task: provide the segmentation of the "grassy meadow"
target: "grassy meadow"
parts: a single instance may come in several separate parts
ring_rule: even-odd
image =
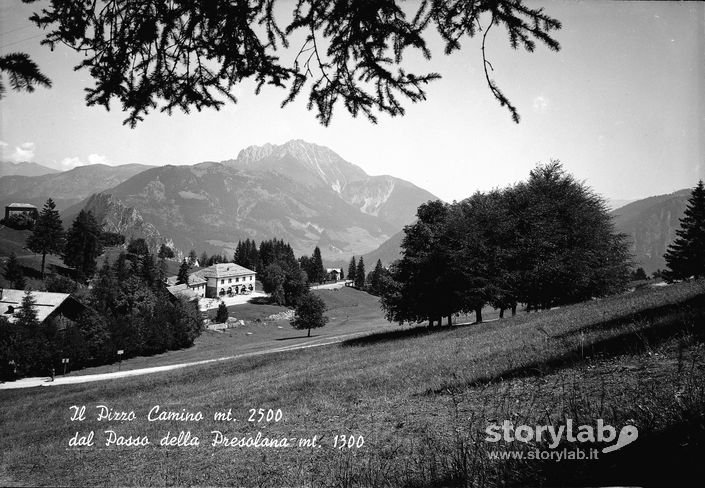
[[[482,324],[447,327],[398,327],[330,346],[251,357],[146,376],[51,388],[0,391],[0,485],[93,486],[369,486],[373,487],[504,486],[687,485],[703,476],[702,456],[705,451],[705,282],[642,289],[620,296]],[[549,449],[544,443],[486,443],[486,426],[506,420],[529,425],[594,424],[598,418],[618,428],[631,423],[639,428],[639,438],[627,447],[592,460],[563,460],[491,459],[490,451]],[[212,446],[215,431],[232,438],[292,439],[292,447],[252,447]],[[156,405],[179,415],[202,413],[203,419],[148,421],[148,414]],[[200,446],[159,446],[160,439],[183,431],[199,438]],[[108,430],[122,437],[149,438],[150,446],[105,446]],[[134,412],[135,420],[97,419],[97,405],[104,405],[116,412]],[[84,436],[94,431],[93,447],[68,447],[76,431]],[[86,405],[86,420],[71,421],[73,406]],[[281,410],[281,420],[266,420],[268,410]],[[231,411],[231,420],[214,419],[215,413]],[[603,448],[604,444],[579,444],[580,449]],[[316,445],[298,446],[299,439],[314,440]],[[343,436],[355,445],[339,448]],[[577,447],[564,441],[557,449]],[[260,407],[266,418],[257,423]]]

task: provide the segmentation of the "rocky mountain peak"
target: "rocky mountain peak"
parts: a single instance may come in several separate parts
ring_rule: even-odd
[[[327,147],[305,141],[297,138],[280,145],[266,144],[262,146],[250,146],[240,151],[236,160],[227,161],[223,163],[240,169],[261,170],[271,170],[291,177],[295,180],[312,184],[322,184],[329,187],[340,194],[349,183],[369,178],[367,174],[359,167],[346,161],[336,153]]]

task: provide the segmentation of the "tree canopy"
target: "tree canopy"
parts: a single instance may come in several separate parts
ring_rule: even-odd
[[[326,310],[326,306],[324,302],[320,297],[309,292],[303,295],[295,309],[295,314],[290,323],[295,328],[301,330],[308,329],[308,335],[310,338],[310,332],[312,328],[319,328],[324,326],[330,319],[323,314]]]
[[[416,223],[406,227],[402,244],[403,258],[390,266],[390,277],[382,282],[382,305],[389,320],[399,322],[439,321],[456,313],[474,311],[478,322],[482,321],[482,308],[487,304],[500,309],[516,309],[517,303],[525,303],[528,309],[542,309],[608,295],[622,290],[629,279],[631,265],[625,236],[616,233],[604,201],[587,187],[565,172],[557,161],[534,168],[526,182],[485,194],[479,192],[465,200],[451,204],[436,201],[420,205]]]
[[[414,73],[406,70],[402,59],[415,51],[430,60],[432,54],[426,39],[432,28],[440,35],[446,55],[461,49],[463,42],[478,35],[482,40],[480,52],[484,76],[493,97],[509,110],[514,121],[519,122],[519,113],[489,75],[494,69],[485,53],[487,34],[494,24],[506,30],[510,46],[533,52],[538,42],[556,51],[561,47],[552,35],[562,24],[539,9],[526,6],[523,0],[425,0],[403,9],[400,0],[369,0],[365,2],[297,0],[290,3],[279,0],[234,1],[148,0],[137,2],[78,2],[74,0],[54,0],[29,19],[47,33],[42,43],[53,47],[60,43],[84,55],[76,69],[87,69],[96,85],[87,89],[86,103],[109,108],[112,99],[117,99],[128,116],[125,123],[133,127],[159,105],[161,111],[221,108],[227,100],[238,102],[231,88],[247,79],[256,81],[256,94],[267,84],[288,90],[282,107],[308,90],[308,110],[314,110],[321,124],[328,125],[338,102],[353,116],[362,114],[375,123],[379,114],[404,115],[404,101],[418,102],[426,99],[425,85],[441,76],[434,72]],[[32,88],[32,84],[50,82],[35,68],[29,78],[11,78],[12,86]],[[283,62],[278,55],[290,47],[297,53],[293,62]],[[288,19],[282,9],[290,9]]]

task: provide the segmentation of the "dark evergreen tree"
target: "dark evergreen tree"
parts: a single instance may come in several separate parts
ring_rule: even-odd
[[[4,278],[10,283],[10,287],[17,289],[23,289],[25,285],[24,274],[22,268],[17,259],[16,253],[12,252],[9,257],[5,265]]]
[[[208,255],[204,250],[199,258],[199,262],[204,264],[204,267],[206,262],[207,264],[209,260],[209,256]]]
[[[224,302],[220,302],[215,319],[216,324],[217,323],[223,323],[227,322],[229,315],[228,309]]]
[[[385,275],[386,271],[382,265],[381,261],[379,258],[374,269],[371,273],[370,280],[370,293],[374,295],[380,295],[383,276]]]
[[[189,253],[188,258],[188,262],[189,266],[193,266],[196,264],[198,257],[197,259],[197,254],[195,250],[193,248]],[[203,263],[200,265],[204,266],[207,264]]]
[[[52,199],[50,197],[46,202],[35,223],[32,234],[27,239],[27,247],[33,252],[42,254],[41,275],[44,280],[45,263],[47,254],[57,254],[61,252],[65,244],[65,234],[60,216]]]
[[[357,263],[356,265],[355,257],[353,256],[350,261],[347,274],[347,278],[348,280],[353,282],[354,285],[356,278]]]
[[[311,271],[313,275],[309,274],[308,277],[309,282],[313,282],[322,283],[326,278],[326,270],[323,265],[321,253],[320,249],[317,245],[311,258]]]
[[[664,257],[668,267],[666,278],[670,280],[681,279],[686,279],[692,276],[696,278],[705,277],[705,188],[701,179],[692,192],[685,210],[684,215],[680,220],[680,227],[676,232],[676,239],[670,244]]]
[[[306,293],[300,300],[295,309],[295,313],[294,317],[291,321],[291,325],[295,328],[301,330],[308,330],[307,336],[310,337],[311,328],[319,328],[324,326],[330,319],[324,315],[326,309],[326,305],[320,297],[311,293]]]
[[[63,259],[65,264],[75,269],[77,281],[90,278],[96,270],[96,262],[97,258],[102,252],[102,248],[100,242],[100,236],[101,230],[92,213],[82,210],[73,223],[71,228],[68,233]]]
[[[20,307],[15,313],[15,323],[17,327],[34,330],[39,324],[36,308],[36,301],[32,293],[31,289],[27,289],[23,297]]]
[[[189,272],[190,267],[186,259],[184,259],[179,269],[177,277],[177,284],[188,284],[189,275],[188,270]]]
[[[365,281],[366,275],[364,261],[362,255],[358,261],[356,270],[355,271],[355,287],[359,289],[365,289]]]

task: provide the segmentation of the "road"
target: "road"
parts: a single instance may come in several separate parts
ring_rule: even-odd
[[[20,379],[12,382],[0,383],[0,390],[28,388],[40,386],[58,386],[108,380],[156,373],[174,370],[192,366],[201,365],[267,354],[319,347],[342,342],[348,339],[369,334],[369,332],[362,332],[315,339],[299,344],[217,358],[205,360],[123,371],[77,376],[56,377],[53,382],[50,377],[37,377]]]

